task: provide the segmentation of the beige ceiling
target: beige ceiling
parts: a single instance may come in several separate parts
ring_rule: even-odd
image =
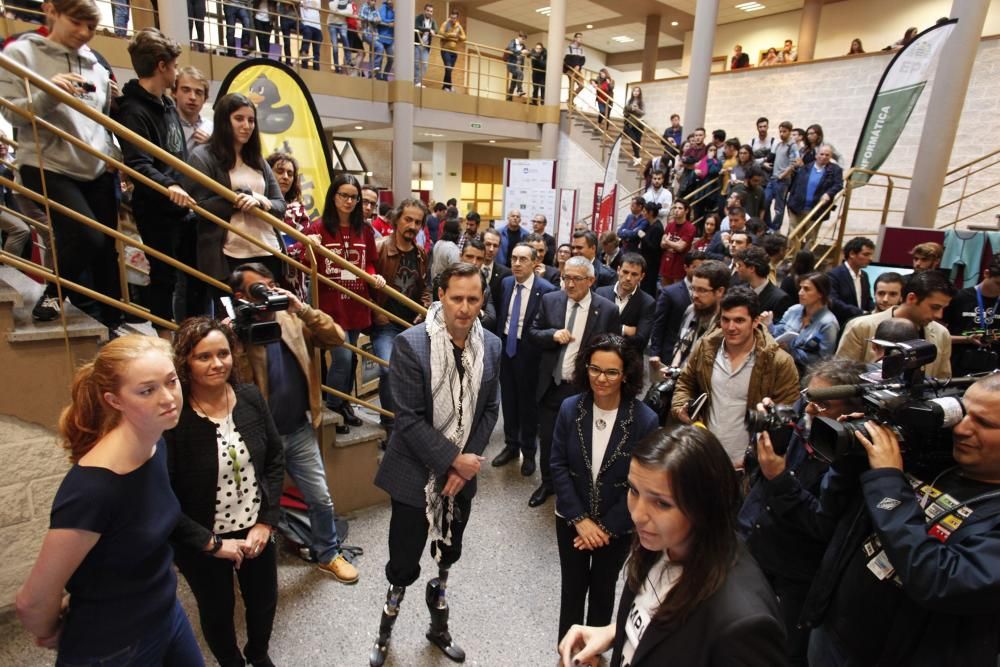
[[[648,15],[661,15],[659,47],[683,45],[684,32],[692,30],[698,0],[567,0],[567,40],[577,31],[584,32],[585,45],[606,53],[624,53],[642,50],[645,38],[645,22]],[[469,16],[496,25],[511,29],[538,32],[547,30],[547,17],[535,11],[550,4],[548,0],[454,0],[451,4],[460,8]],[[765,8],[754,12],[745,12],[735,7],[746,0],[720,0],[717,23],[725,24],[783,12],[801,9],[804,0],[758,0]],[[635,41],[624,43],[611,41],[614,36],[629,36]]]

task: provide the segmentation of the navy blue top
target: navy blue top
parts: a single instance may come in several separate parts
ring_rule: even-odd
[[[277,341],[267,345],[267,359],[269,407],[279,434],[284,435],[292,434],[308,422],[305,414],[309,409],[309,389],[307,380],[297,360],[283,341]]]
[[[76,529],[99,533],[100,538],[70,578],[65,588],[71,595],[69,609],[59,644],[59,657],[65,659],[105,655],[128,646],[160,625],[173,608],[176,600],[176,576],[172,567],[173,552],[168,540],[180,516],[180,506],[171,488],[166,467],[166,447],[162,438],[157,444],[155,454],[144,464],[127,474],[119,475],[106,468],[74,465],[64,478],[53,502],[50,519],[50,529]]]

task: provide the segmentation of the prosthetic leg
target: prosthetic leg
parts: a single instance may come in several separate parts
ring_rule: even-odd
[[[390,586],[387,592],[386,601],[381,617],[378,636],[374,645],[371,650],[369,662],[370,667],[382,667],[386,658],[389,642],[394,624],[398,616],[399,608],[405,594],[405,586]]]
[[[426,600],[430,614],[430,626],[426,636],[428,640],[442,650],[447,657],[456,662],[465,662],[465,651],[454,643],[449,632],[448,625],[449,609],[446,599],[447,578],[449,572],[447,568],[439,568],[439,576],[427,583],[426,594]]]

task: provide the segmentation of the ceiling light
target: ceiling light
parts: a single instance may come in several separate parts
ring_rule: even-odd
[[[494,144],[496,143],[496,140],[489,140],[489,142],[487,143]]]
[[[364,127],[360,125],[357,125],[353,127],[355,128],[353,129],[358,130],[363,130],[364,128]]]
[[[679,25],[679,22],[675,21],[672,21],[670,25],[675,27]]]
[[[551,12],[551,7],[547,6],[546,7],[542,7],[535,10],[537,14],[538,13],[547,16],[549,16]]]
[[[623,44],[628,43],[634,42],[635,40],[634,38],[627,36],[616,36],[611,38],[611,42],[612,41]]]
[[[586,27],[586,29],[593,29],[593,24],[587,24]]]
[[[765,5],[755,1],[750,2],[746,2],[735,5],[735,8],[747,12],[751,12],[760,10],[765,8]]]

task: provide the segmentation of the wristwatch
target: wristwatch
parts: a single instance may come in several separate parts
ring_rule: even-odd
[[[221,549],[223,542],[222,538],[218,535],[213,533],[212,537],[213,541],[212,547],[206,552],[210,555],[214,555]]]

